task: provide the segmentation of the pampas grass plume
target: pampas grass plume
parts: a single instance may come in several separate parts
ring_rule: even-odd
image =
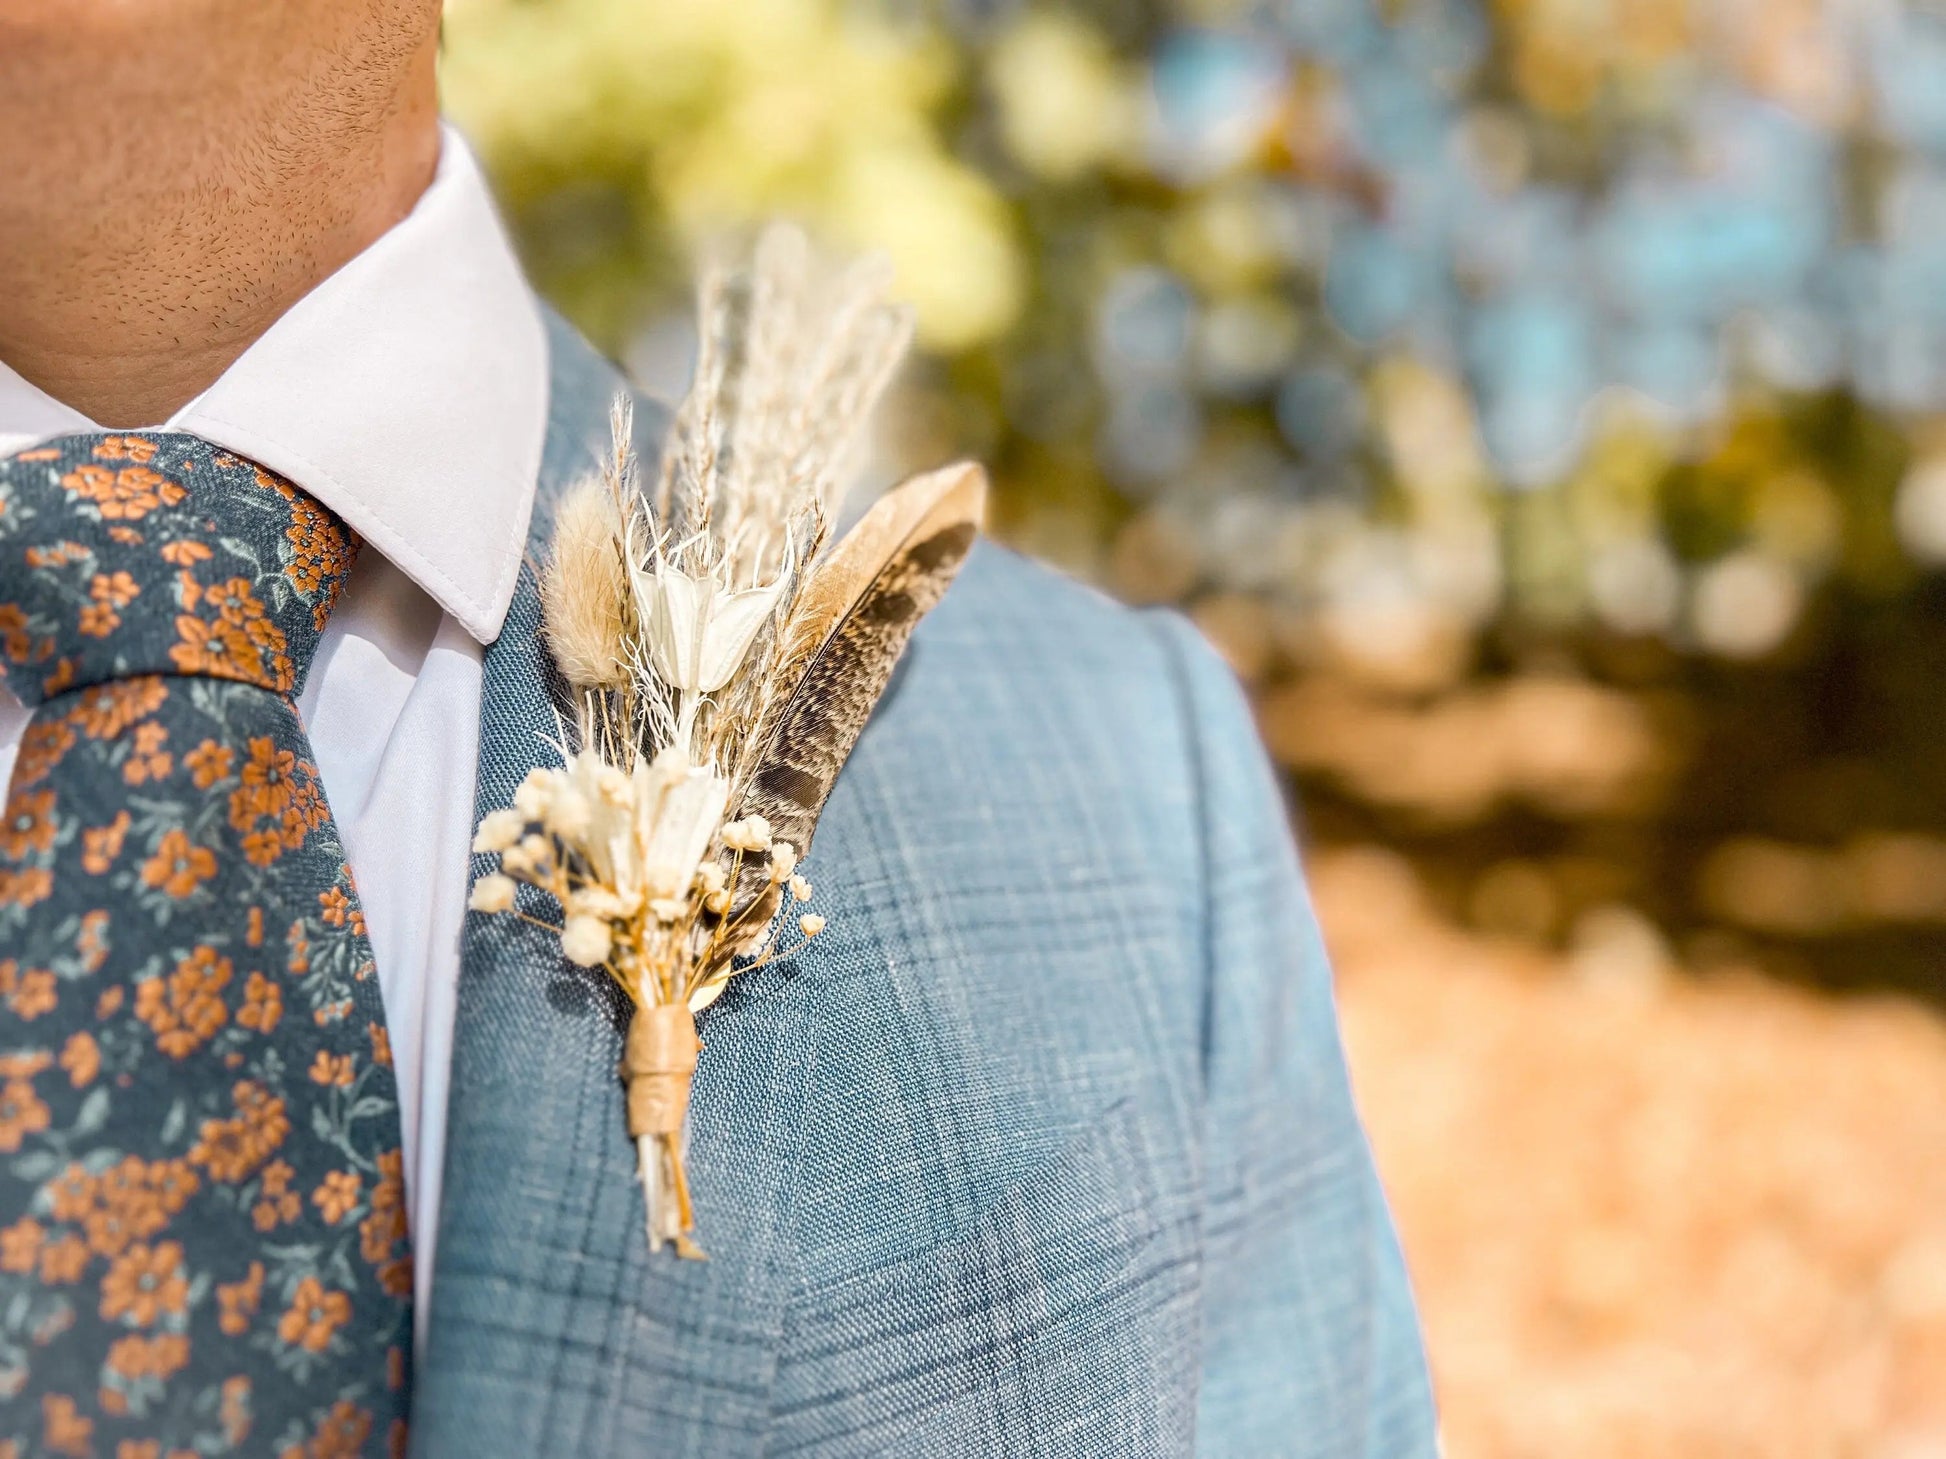
[[[540,587],[546,636],[561,669],[575,690],[623,689],[630,683],[628,640],[632,627],[630,587],[622,552],[616,502],[607,483],[588,478],[571,489],[557,511],[552,553],[542,574]]]

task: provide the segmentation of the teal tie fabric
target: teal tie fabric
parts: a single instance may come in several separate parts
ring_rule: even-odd
[[[33,710],[0,820],[0,1423],[0,1452],[40,1455],[264,1455],[308,1459],[402,1450],[410,1391],[411,1283],[395,1076],[364,918],[294,702],[358,546],[347,527],[287,481],[192,436],[150,434],[71,437],[0,460],[0,664],[7,686]]]

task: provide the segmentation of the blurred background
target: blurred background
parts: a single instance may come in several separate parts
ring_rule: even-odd
[[[1274,0],[452,0],[444,58],[448,106],[482,151],[541,289],[653,390],[680,394],[691,348],[685,278],[699,242],[778,212],[892,256],[923,347],[890,409],[881,473],[973,452],[996,472],[999,534],[1133,601],[1183,606],[1250,685],[1268,746],[1294,782],[1316,895],[1334,950],[1355,1077],[1420,1291],[1452,1459],[1608,1456],[1946,1457],[1946,448],[1946,5],[1890,0]]]

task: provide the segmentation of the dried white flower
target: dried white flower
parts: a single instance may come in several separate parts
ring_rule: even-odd
[[[630,777],[619,769],[601,762],[589,752],[584,752],[579,758],[593,762],[596,791],[600,799],[610,805],[619,807],[629,805],[632,800],[632,788]]]
[[[625,900],[607,887],[589,886],[571,893],[567,905],[569,916],[584,915],[610,920],[626,917],[632,909]]]
[[[770,847],[771,830],[768,822],[763,816],[754,814],[746,818],[727,823],[722,830],[723,845],[730,850],[752,853],[765,851]]]
[[[592,808],[585,796],[571,785],[563,785],[553,793],[539,817],[548,831],[557,836],[570,841],[577,840],[586,835],[592,822]]]
[[[707,910],[720,915],[728,911],[732,902],[731,894],[728,889],[724,888],[706,894],[702,900]]]
[[[537,768],[528,774],[514,793],[513,806],[529,823],[543,820],[553,797],[555,776],[547,770]]]
[[[684,915],[688,905],[686,899],[678,897],[652,898],[648,904],[650,912],[664,923],[672,923],[677,921]]]
[[[646,769],[640,772],[645,783],[637,811],[642,880],[651,897],[676,898],[687,892],[723,814],[729,791],[726,779],[703,768],[690,771],[657,794],[650,783],[654,773]]]
[[[822,914],[808,913],[799,918],[799,927],[804,936],[808,938],[815,937],[823,930],[826,920]]]
[[[657,560],[653,573],[636,574],[636,592],[653,598],[647,614],[649,647],[655,671],[672,687],[689,694],[709,694],[725,686],[741,664],[758,632],[773,612],[784,585],[784,578],[736,593],[709,578],[691,577],[665,560]]]
[[[775,841],[772,845],[770,855],[769,878],[774,883],[787,881],[793,875],[797,862],[797,854],[794,846],[789,841]]]
[[[471,848],[475,852],[500,852],[511,846],[518,840],[526,825],[526,820],[516,809],[502,809],[491,812],[481,820]]]
[[[508,910],[514,905],[516,885],[512,879],[499,873],[493,873],[482,876],[474,882],[470,893],[468,905],[473,910],[485,913],[496,913]]]
[[[503,871],[514,876],[529,876],[537,870],[534,860],[522,845],[517,844],[508,848],[502,853],[501,860]]]
[[[727,883],[726,874],[720,862],[712,858],[702,862],[697,871],[696,881],[699,889],[707,895],[722,891]]]
[[[796,901],[801,903],[809,900],[813,894],[813,888],[811,883],[801,875],[792,875],[789,880],[789,888],[792,896]]]
[[[598,966],[606,960],[611,950],[612,937],[609,925],[597,917],[582,915],[569,917],[562,931],[561,940],[563,954],[571,962],[584,967]]]

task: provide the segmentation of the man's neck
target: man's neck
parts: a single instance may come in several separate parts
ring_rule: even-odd
[[[113,148],[59,189],[40,178],[0,209],[0,360],[47,394],[108,427],[157,425],[205,390],[292,305],[403,219],[434,177],[440,135],[427,53],[425,86],[377,123],[315,143],[303,128],[267,122],[217,168],[205,160],[222,138],[158,139],[133,166]]]

